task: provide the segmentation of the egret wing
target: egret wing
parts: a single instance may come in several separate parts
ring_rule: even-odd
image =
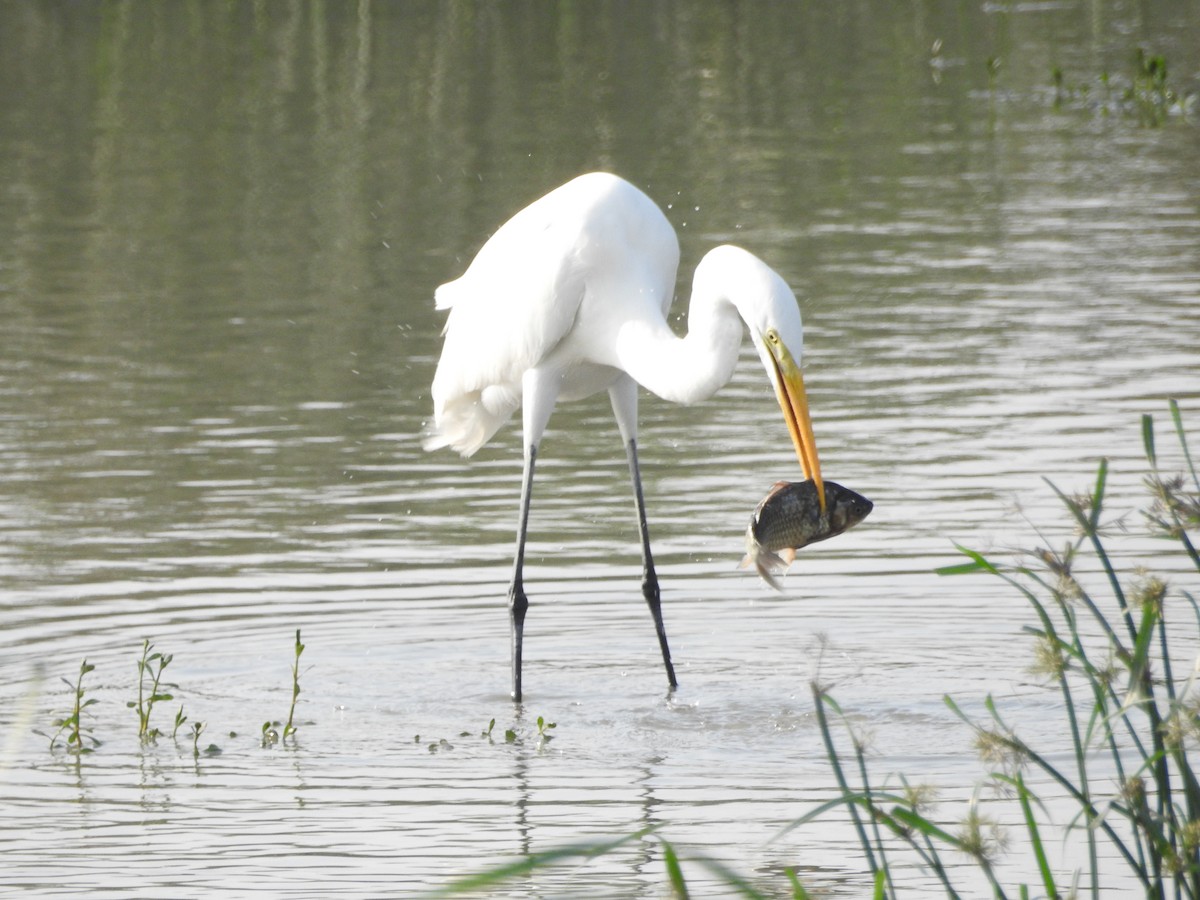
[[[588,271],[584,256],[586,242],[580,217],[560,211],[549,195],[511,218],[486,242],[461,278],[438,287],[434,298],[438,309],[449,309],[443,351],[433,383],[435,422],[426,442],[427,447],[449,446],[469,456],[492,436],[519,406],[522,374],[545,358],[571,329],[585,293]]]

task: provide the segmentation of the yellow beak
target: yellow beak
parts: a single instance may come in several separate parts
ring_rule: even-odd
[[[802,372],[785,346],[780,343],[773,343],[771,347],[776,377],[774,381],[777,397],[792,439],[805,478],[812,480],[815,484],[822,513],[826,512],[825,492]]]

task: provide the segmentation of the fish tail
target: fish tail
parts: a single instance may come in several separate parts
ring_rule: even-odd
[[[751,547],[738,568],[745,568],[753,564],[760,577],[772,588],[778,592],[783,593],[783,586],[777,576],[785,572],[792,561],[759,545]]]

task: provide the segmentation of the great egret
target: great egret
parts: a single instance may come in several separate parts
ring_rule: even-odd
[[[642,591],[653,618],[671,689],[677,686],[661,612],[660,593],[652,558],[636,450],[638,385],[667,400],[687,404],[706,399],[730,379],[737,359],[744,321],[773,385],[805,476],[823,485],[801,370],[802,324],[796,298],[784,280],[757,257],[735,246],[719,246],[705,255],[695,271],[686,337],[677,337],[667,324],[680,254],[676,233],[663,213],[645,193],[614,174],[592,173],[575,178],[515,214],[488,239],[462,276],[436,289],[435,307],[448,311],[442,353],[432,385],[434,417],[425,437],[425,449],[448,447],[470,457],[522,406],[524,467],[513,574],[508,594],[512,644],[512,698],[521,701],[523,628],[528,602],[523,586],[523,567],[534,467],[541,438],[557,400],[576,400],[607,389],[626,452],[634,491],[643,563]]]

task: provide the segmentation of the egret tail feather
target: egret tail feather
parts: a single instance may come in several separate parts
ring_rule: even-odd
[[[519,397],[513,392],[487,388],[483,392],[474,392],[459,396],[435,407],[434,421],[426,429],[422,437],[423,448],[427,451],[448,447],[469,458],[494,436],[497,431],[509,420],[519,405]]]

